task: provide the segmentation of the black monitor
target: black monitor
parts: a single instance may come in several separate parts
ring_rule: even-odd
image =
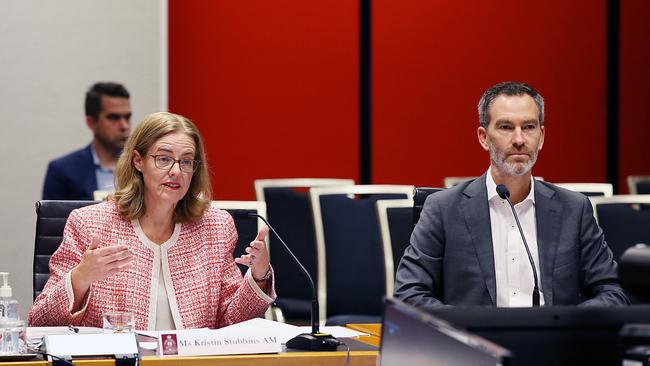
[[[442,308],[431,312],[433,315],[481,336],[509,349],[513,355],[512,365],[587,365],[591,366],[606,365],[620,365],[618,333],[624,324],[637,323],[650,323],[650,305],[625,307],[557,307],[521,308]]]
[[[486,366],[507,365],[509,354],[507,350],[487,340],[457,328],[446,322],[397,300],[387,299],[385,302],[382,326],[382,332],[378,366],[385,366]]]

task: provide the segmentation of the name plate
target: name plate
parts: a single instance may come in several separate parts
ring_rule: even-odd
[[[253,334],[246,332],[232,332],[225,329],[219,330],[202,330],[193,330],[161,332],[159,336],[159,345],[160,355],[165,356],[204,356],[211,355],[244,354],[277,353],[282,352],[282,346],[279,337],[270,333],[261,333]]]
[[[138,347],[134,333],[107,333],[105,334],[79,334],[57,335],[47,335],[45,338],[45,343],[48,353],[58,356],[87,356],[125,354],[138,354]]]

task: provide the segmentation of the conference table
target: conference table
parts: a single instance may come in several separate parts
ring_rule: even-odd
[[[258,365],[281,366],[296,366],[300,365],[321,366],[344,365],[347,353],[344,347],[339,347],[339,351],[329,352],[313,352],[291,351],[274,354],[237,355],[178,357],[142,356],[139,364],[145,366],[179,366],[183,365],[192,366],[223,365],[230,366]],[[350,366],[375,366],[377,358],[380,339],[381,325],[377,324],[348,324],[350,328],[370,335],[341,340],[345,342],[350,340]],[[73,359],[74,364],[80,366],[110,366],[115,365],[114,359],[103,358],[85,359]],[[46,366],[50,363],[41,359],[36,361],[1,362],[0,366]],[[364,346],[355,348],[355,344]]]

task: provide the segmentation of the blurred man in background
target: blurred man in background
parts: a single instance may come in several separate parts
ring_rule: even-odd
[[[123,85],[112,82],[97,82],[87,91],[85,102],[86,124],[93,133],[93,141],[85,147],[54,160],[49,163],[44,184],[42,198],[54,200],[93,200],[94,192],[98,190],[103,191],[114,191],[113,178],[113,171],[116,165],[118,158],[131,131],[131,124],[130,120],[132,113],[129,93]]]

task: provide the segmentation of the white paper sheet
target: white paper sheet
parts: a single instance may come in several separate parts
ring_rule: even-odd
[[[250,320],[222,328],[218,330],[226,329],[235,331],[248,332],[254,331],[272,332],[280,338],[282,343],[286,343],[286,341],[302,333],[311,333],[311,326],[296,326],[260,318],[256,318]],[[323,333],[328,333],[338,338],[345,338],[363,336],[368,336],[368,334],[360,332],[347,328],[339,326],[322,326],[318,329]]]
[[[296,326],[260,318],[256,318],[215,330],[217,332],[225,332],[231,334],[238,333],[245,334],[258,332],[261,333],[272,333],[279,339],[281,343],[286,343],[286,341],[301,333],[300,329]]]

